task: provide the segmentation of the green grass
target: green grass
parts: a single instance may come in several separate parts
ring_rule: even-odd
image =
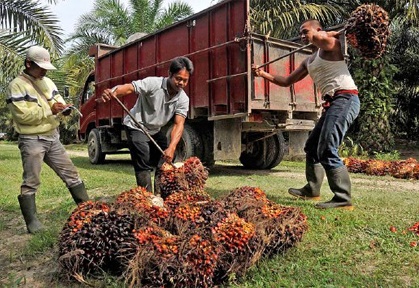
[[[271,171],[253,171],[242,169],[238,163],[219,163],[211,169],[206,191],[215,197],[219,197],[240,186],[257,186],[263,189],[271,200],[284,205],[300,206],[308,218],[309,230],[297,246],[271,259],[264,259],[248,271],[244,278],[239,279],[231,278],[229,287],[414,287],[419,287],[419,247],[410,247],[410,242],[419,241],[419,237],[406,230],[419,220],[419,184],[414,181],[396,179],[391,177],[378,177],[356,174],[351,174],[353,182],[352,192],[356,209],[352,212],[340,210],[314,210],[312,202],[298,201],[289,196],[286,190],[290,187],[301,187],[304,183],[304,162],[284,162]],[[2,143],[0,147],[0,173],[3,179],[0,183],[1,196],[0,201],[0,247],[12,241],[23,238],[20,245],[8,245],[11,250],[7,256],[0,259],[0,270],[8,273],[2,273],[0,280],[6,287],[15,287],[14,283],[22,280],[22,271],[13,269],[20,260],[31,261],[47,254],[49,266],[56,268],[57,238],[66,220],[75,206],[69,193],[62,182],[49,167],[43,166],[41,187],[37,197],[37,206],[40,219],[47,228],[46,232],[33,236],[27,235],[17,200],[20,187],[22,170],[19,151],[14,143]],[[86,156],[71,156],[78,169],[92,198],[110,200],[123,191],[132,188],[136,182],[128,155],[112,155],[105,165],[91,165]],[[53,287],[64,287],[55,273],[46,275],[43,284]],[[106,287],[123,287],[112,278],[105,278],[99,286]],[[325,201],[333,196],[325,182],[322,188],[322,196]],[[85,151],[85,147],[81,145],[66,147],[79,153]],[[398,228],[396,234],[390,231],[391,226]]]

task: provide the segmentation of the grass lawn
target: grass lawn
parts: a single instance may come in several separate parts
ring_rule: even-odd
[[[419,185],[417,181],[396,179],[389,176],[381,177],[351,174],[353,199],[356,207],[354,211],[313,209],[313,202],[296,200],[287,193],[288,187],[299,187],[305,184],[304,163],[284,161],[271,171],[244,170],[238,163],[217,163],[210,171],[206,192],[216,198],[242,186],[257,186],[264,190],[270,199],[283,205],[300,206],[308,218],[309,230],[297,246],[271,259],[264,259],[250,269],[244,278],[230,280],[228,287],[419,287],[419,246],[411,247],[411,242],[419,243],[419,237],[407,229],[419,221]],[[44,166],[41,178],[41,187],[37,196],[37,208],[40,219],[47,228],[44,233],[33,235],[27,234],[17,199],[20,187],[22,170],[20,156],[16,143],[4,143],[0,144],[0,174],[3,180],[0,184],[0,272],[0,287],[85,287],[78,284],[64,284],[57,271],[57,241],[59,233],[75,205],[66,187],[48,166]],[[111,155],[104,165],[90,165],[84,145],[72,145],[67,148],[85,183],[91,198],[112,201],[115,196],[134,187],[135,179],[128,155]],[[124,287],[122,283],[110,278],[94,282],[97,287]],[[332,195],[325,180],[322,189],[322,199],[329,200]],[[389,228],[393,226],[397,229],[394,233]]]

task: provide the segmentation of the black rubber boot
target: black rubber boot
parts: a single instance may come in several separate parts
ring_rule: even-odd
[[[153,188],[151,178],[151,172],[149,171],[140,171],[135,173],[136,180],[137,184],[137,186],[140,186],[144,188],[148,191],[152,193]]]
[[[37,218],[36,213],[35,194],[30,194],[32,195],[20,195],[19,194],[18,199],[22,213],[23,216],[27,227],[27,231],[32,234],[35,233],[39,232],[43,230],[43,226],[39,220]]]
[[[83,182],[75,186],[69,188],[69,190],[76,204],[78,204],[89,200],[89,198],[86,191],[84,183]]]
[[[349,174],[346,166],[341,166],[341,167],[327,171],[326,172],[330,188],[334,194],[334,197],[329,201],[321,203],[316,204],[315,207],[320,209],[337,208],[342,208],[348,210],[353,210],[354,208],[351,201],[351,183]]]
[[[293,196],[306,200],[313,200],[317,201],[320,200],[320,191],[321,187],[324,177],[325,173],[324,169],[320,163],[314,164],[310,163],[306,163],[306,174],[307,184],[303,187],[299,189],[295,188],[289,188],[288,192]]]

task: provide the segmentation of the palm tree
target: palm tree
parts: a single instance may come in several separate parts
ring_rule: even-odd
[[[58,56],[63,50],[62,29],[58,26],[59,20],[47,7],[40,4],[39,1],[31,0],[0,0],[0,57],[1,63],[9,63],[3,66],[0,75],[0,86],[4,87],[10,79],[15,76],[22,66],[24,53],[28,46],[35,44],[40,43],[51,51],[52,56]],[[48,0],[51,4],[53,0]]]
[[[345,10],[332,1],[314,1],[292,0],[251,0],[251,14],[252,22],[256,29],[255,33],[268,34],[276,38],[285,39],[298,35],[298,26],[303,20],[310,19],[318,19],[326,26],[342,22],[343,18],[346,14]]]
[[[2,66],[0,70],[0,110],[0,130],[7,130],[10,128],[8,110],[4,100],[8,83],[16,76],[23,67],[24,55],[29,46],[40,43],[50,50],[53,58],[59,55],[63,50],[62,29],[58,26],[59,20],[47,7],[42,5],[37,0],[0,0],[0,61],[7,64]],[[49,3],[55,3],[55,0],[48,0]]]

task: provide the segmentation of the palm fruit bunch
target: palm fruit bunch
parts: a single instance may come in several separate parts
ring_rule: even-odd
[[[178,261],[178,271],[172,280],[174,284],[173,287],[200,287],[204,288],[209,287],[213,287],[213,281],[214,275],[218,261],[218,251],[216,246],[209,240],[197,234],[195,234],[185,239],[180,246]]]
[[[202,163],[198,157],[189,157],[184,163],[184,169],[185,177],[188,183],[189,187],[189,191],[200,191],[204,189],[207,180],[209,175],[208,170]]]
[[[234,213],[230,213],[228,216],[216,224],[216,226],[212,228],[212,239],[216,246],[219,247],[220,251],[218,255],[219,259],[215,273],[218,282],[225,280],[229,273],[233,273],[239,276],[243,275],[251,265],[255,263],[253,256],[257,252],[256,245],[257,241],[256,237],[255,224],[248,222]]]
[[[151,193],[144,188],[140,186],[121,193],[117,197],[114,204],[115,209],[117,209],[122,213],[135,213],[141,215],[146,220],[150,220],[164,227],[166,221],[169,216],[169,210],[166,206],[162,205],[157,205],[153,200],[157,197]]]
[[[210,201],[211,199],[210,195],[207,192],[203,191],[188,191],[184,192],[180,192],[174,193],[168,196],[164,201],[165,205],[172,211],[176,209],[179,205],[183,203],[198,202]]]
[[[259,221],[255,222],[257,231],[262,236],[259,238],[265,240],[263,254],[266,256],[270,256],[279,252],[282,252],[294,246],[302,240],[303,235],[308,229],[307,217],[302,213],[300,208],[294,207],[288,207],[282,206],[270,201],[261,210],[261,216]]]
[[[366,59],[375,59],[381,56],[384,52],[386,48],[388,38],[390,34],[389,27],[389,17],[387,12],[377,4],[362,4],[352,12],[345,26],[347,40],[350,45],[359,51],[362,56]]]
[[[137,254],[131,262],[127,272],[125,276],[127,281],[131,283],[130,287],[138,286],[165,287],[177,273],[177,264],[180,242],[181,241],[180,237],[172,234],[166,230],[154,224],[134,229],[134,234],[138,242]]]
[[[247,221],[254,224],[259,247],[255,249],[264,252],[260,253],[255,253],[255,258],[261,254],[270,255],[294,246],[296,243],[301,241],[303,233],[308,229],[306,218],[299,208],[282,206],[268,199],[264,191],[257,187],[244,186],[235,189],[224,199],[225,205],[230,212],[234,212]]]
[[[177,163],[173,164],[165,163],[161,167],[157,177],[157,189],[160,191],[161,195],[164,199],[170,195],[177,192],[195,191],[199,191],[203,190],[207,179],[208,179],[208,170],[203,165],[199,158],[195,157],[190,157],[183,163]]]
[[[177,192],[184,192],[188,191],[189,186],[187,181],[185,178],[184,167],[182,163],[176,163],[172,165],[168,163],[164,163],[161,167],[159,173],[157,173],[157,177],[156,184],[158,190],[163,198],[164,199],[170,195]]]
[[[110,207],[107,203],[101,202],[86,201],[79,204],[77,208],[73,210],[65,225],[63,229],[63,233],[71,235],[75,233],[81,229],[83,225],[91,221],[91,218],[98,214],[102,212],[110,212]]]
[[[107,212],[103,211],[90,218],[90,221],[83,224],[82,227],[75,232],[69,232],[65,228],[60,235],[59,250],[59,262],[62,268],[69,272],[70,276],[92,274],[99,271],[106,271],[113,274],[119,274],[124,268],[124,264],[128,263],[127,259],[134,256],[136,249],[136,239],[132,232],[135,226],[135,219],[133,215],[121,215],[114,211]]]
[[[240,217],[247,209],[251,209],[253,207],[259,207],[262,205],[268,200],[264,191],[257,187],[243,186],[244,187],[239,187],[230,192],[228,195],[221,200],[226,208],[228,210],[232,212],[237,213]]]
[[[187,236],[199,233],[203,236],[209,237],[211,234],[211,230],[218,222],[226,217],[228,213],[220,202],[215,200],[209,200],[211,201],[184,202],[174,209],[171,215],[170,225],[173,233],[183,236],[183,235]]]

